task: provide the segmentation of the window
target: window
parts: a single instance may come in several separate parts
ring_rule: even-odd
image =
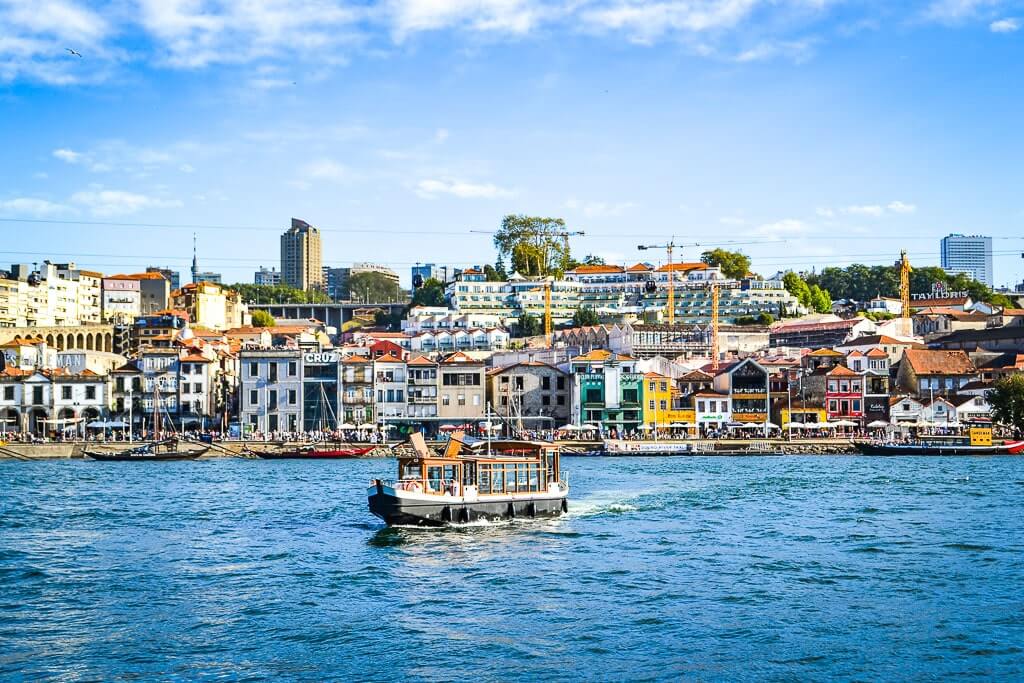
[[[838,411],[838,401],[837,401],[833,399],[829,401],[829,411],[833,413],[837,413]]]
[[[476,406],[480,406],[481,402],[481,398],[479,394],[475,394],[473,397],[473,405]]]
[[[118,377],[115,381],[115,388],[117,392],[124,392],[124,377]]]
[[[542,405],[547,406],[551,405],[550,404],[550,396],[546,394],[542,396]]]
[[[249,402],[250,406],[258,406],[259,403],[258,398],[258,390],[250,390],[249,395]]]
[[[269,382],[277,382],[278,378],[278,363],[274,362],[270,362],[268,366],[269,376]]]
[[[649,390],[652,392],[656,391],[655,390],[656,382],[652,380],[649,383]]]
[[[564,390],[565,388],[565,377],[561,376],[560,375],[557,379],[557,389],[560,390]]]
[[[269,392],[268,405],[270,409],[276,409],[278,401],[278,392],[275,390],[270,390]]]
[[[96,386],[86,386],[85,391],[87,401],[88,400],[95,400],[96,396]]]
[[[861,401],[859,400],[853,400],[852,405],[852,411],[856,413],[861,411]]]
[[[698,401],[697,404],[697,411],[701,412],[705,412],[705,402],[703,401]]]
[[[61,395],[63,400],[70,400],[72,397],[72,386],[61,386]]]
[[[543,376],[541,379],[541,387],[543,391],[549,391],[551,387],[551,378],[548,376]]]
[[[288,377],[295,377],[297,374],[297,363],[294,361],[290,361],[288,364]]]
[[[259,377],[259,370],[258,363],[254,362],[249,362],[249,377]]]
[[[297,391],[291,388],[288,392],[288,405],[295,405],[297,401]],[[354,398],[354,391],[351,396]]]
[[[460,406],[465,406],[466,404],[466,399],[464,394],[459,394],[457,397],[459,407]]]
[[[659,385],[659,391],[663,392],[667,391],[667,383],[665,382],[660,382]]]
[[[443,394],[442,397],[442,405],[447,406],[451,405],[450,404],[450,395],[448,394]]]
[[[194,383],[193,386],[193,393],[202,393],[202,385],[199,383]]]
[[[278,431],[278,415],[274,414],[268,415],[268,431]]]
[[[501,396],[500,399],[500,405],[503,406],[507,406],[508,404],[508,397],[506,396]]]
[[[649,403],[649,410],[652,410],[652,412],[655,408],[655,402],[654,400],[650,400]]]
[[[4,388],[4,400],[9,401],[13,401],[15,396],[14,386],[8,386]]]
[[[558,395],[556,398],[556,404],[560,406],[564,406],[565,404],[565,396],[563,395]]]
[[[665,400],[660,400],[659,404],[660,410],[667,410],[667,401]]]

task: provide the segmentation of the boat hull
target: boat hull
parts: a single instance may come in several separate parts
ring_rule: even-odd
[[[83,455],[88,458],[99,461],[141,462],[148,461],[171,461],[194,460],[198,458],[206,452],[206,449],[201,451],[181,452],[169,452],[165,453],[136,455],[117,453],[104,453],[89,451],[83,451]]]
[[[398,495],[379,481],[368,490],[368,499],[370,512],[390,526],[409,526],[440,527],[452,525],[520,519],[554,518],[563,515],[568,509],[567,490],[554,493],[493,497],[471,501],[445,496],[436,496],[412,498]]]
[[[261,459],[273,460],[292,459],[310,459],[314,460],[359,458],[374,450],[374,448],[348,448],[345,449],[288,450],[275,452],[271,451],[262,451],[249,449],[249,451]]]
[[[862,454],[869,455],[894,456],[914,455],[929,456],[962,455],[1003,455],[1020,453],[1020,449],[1016,445],[982,446],[954,445],[935,444],[923,445],[881,444],[863,442],[858,442],[854,444]]]

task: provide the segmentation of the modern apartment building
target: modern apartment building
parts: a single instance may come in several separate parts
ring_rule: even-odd
[[[951,234],[941,240],[941,266],[948,274],[956,274],[963,273],[968,275],[992,288],[994,281],[992,263],[992,237],[977,235]]]
[[[323,288],[324,283],[322,263],[322,249],[320,231],[302,220],[292,217],[290,229],[281,236],[281,283],[306,291]]]
[[[268,269],[261,266],[259,270],[254,273],[254,284],[268,286],[280,285],[282,281],[282,273],[275,268]]]

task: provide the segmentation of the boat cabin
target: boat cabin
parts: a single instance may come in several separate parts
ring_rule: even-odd
[[[433,454],[422,444],[413,439],[414,456],[398,458],[398,489],[438,495],[459,496],[473,491],[480,496],[536,493],[547,492],[551,483],[558,484],[560,480],[558,447],[551,443],[507,440],[477,444],[465,452],[461,442],[453,438],[443,454]]]

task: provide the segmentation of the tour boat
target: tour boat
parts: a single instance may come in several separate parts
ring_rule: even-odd
[[[169,439],[163,441],[149,442],[142,445],[118,451],[99,451],[84,449],[82,454],[91,459],[99,461],[155,461],[194,460],[207,452],[210,447],[203,447],[187,451],[178,449],[178,439]]]
[[[867,441],[858,441],[854,444],[862,454],[869,455],[985,455],[1016,455],[1024,453],[1024,441],[1008,442],[1000,445],[982,446],[978,445],[972,446],[967,444],[948,441],[929,441],[905,444]]]
[[[361,457],[375,450],[376,446],[366,447],[347,447],[322,444],[320,445],[305,445],[277,450],[268,450],[245,448],[248,452],[262,459],[274,460],[279,459],[344,459]]]
[[[676,455],[690,452],[690,444],[682,443],[651,441],[635,441],[616,439],[605,439],[603,443],[603,455],[632,455],[636,456],[653,455]]]
[[[413,434],[410,440],[414,454],[398,458],[398,480],[373,480],[368,489],[369,510],[389,525],[436,526],[483,521],[556,517],[568,511],[568,485],[560,476],[558,447],[551,443],[520,440],[497,440],[476,443],[464,452],[461,434],[453,435],[444,453],[440,455],[428,451],[420,434]]]

